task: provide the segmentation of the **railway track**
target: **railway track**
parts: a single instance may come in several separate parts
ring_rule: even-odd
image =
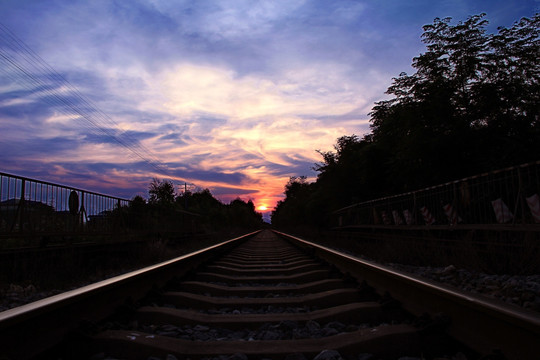
[[[496,351],[507,359],[537,359],[539,354],[540,320],[537,315],[511,309],[425,282],[284,234],[264,231],[217,245],[209,249],[85,289],[22,309],[0,313],[0,339],[6,341],[5,356],[13,359],[37,357],[46,358],[114,358],[137,359],[159,358],[196,359],[204,358],[235,359],[338,359],[337,354],[346,359],[396,359],[407,356],[425,359],[476,359]],[[61,340],[60,345],[41,352],[51,343]]]

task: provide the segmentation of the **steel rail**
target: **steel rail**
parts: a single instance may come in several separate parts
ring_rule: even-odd
[[[464,292],[450,286],[415,277],[388,267],[369,261],[278,231],[273,231],[278,235],[314,250],[315,254],[355,277],[364,280],[379,292],[387,292],[402,304],[405,309],[416,315],[429,314],[443,314],[451,319],[446,332],[456,339],[482,354],[488,354],[497,349],[509,360],[538,359],[538,347],[540,343],[540,314],[529,311],[478,295]]]
[[[0,358],[15,359],[28,359],[34,357],[61,342],[67,334],[75,330],[86,322],[93,323],[105,318],[127,303],[134,302],[141,298],[154,287],[161,287],[171,278],[171,274],[178,275],[187,272],[217,253],[253,236],[261,231],[257,231],[216,244],[170,260],[121,275],[15,308],[0,312]]]
[[[213,259],[189,275],[171,282],[164,293],[158,294],[131,315],[111,326],[107,324],[85,343],[89,348],[88,356],[99,353],[116,358],[139,359],[172,355],[181,358],[200,359],[242,354],[250,358],[282,359],[294,353],[313,358],[325,349],[334,349],[346,357],[363,353],[371,353],[378,357],[388,359],[409,354],[442,354],[433,342],[449,350],[450,343],[442,341],[443,334],[423,336],[416,327],[406,321],[409,317],[397,308],[390,309],[375,301],[378,297],[370,289],[360,286],[327,263],[322,262],[307,251],[275,234],[265,231],[221,256]],[[278,277],[273,271],[276,264],[280,270],[295,268],[298,262],[306,261],[326,271],[305,279],[310,270],[295,270],[301,279],[289,282],[285,273]],[[211,267],[223,263],[258,266],[257,282],[249,281],[242,268],[236,268],[237,273],[226,279],[221,278],[225,271]],[[321,282],[321,277],[336,280],[334,284],[328,283],[313,291],[312,284]],[[64,351],[64,358],[80,357],[80,351]],[[276,294],[275,289],[282,289],[283,285],[290,288],[284,293]],[[270,284],[265,282],[270,278],[274,278]],[[82,348],[76,344],[73,349]],[[308,284],[311,290],[305,291]],[[226,291],[221,292],[216,286]]]

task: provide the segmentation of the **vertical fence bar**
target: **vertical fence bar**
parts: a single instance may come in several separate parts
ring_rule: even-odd
[[[26,180],[22,178],[21,182],[21,186],[19,202],[17,212],[16,218],[16,222],[18,222],[19,228],[19,232],[23,231],[24,224],[25,202],[25,194],[26,188],[25,190]]]
[[[130,205],[130,200],[123,199],[47,182],[17,176],[0,172],[0,235],[8,236],[16,231],[17,234],[22,235],[40,236],[39,232],[46,231],[48,235],[53,234],[71,234],[75,231],[80,232],[91,231],[95,233],[106,232],[117,230],[114,225],[119,221],[111,218],[119,215],[124,204]],[[70,196],[73,191],[80,197],[76,210],[69,211],[69,202]]]
[[[532,163],[478,175],[408,193],[368,201],[352,205],[334,212],[337,220],[333,222],[339,226],[339,218],[341,218],[342,226],[367,224],[368,225],[395,225],[397,217],[393,217],[392,211],[399,213],[401,220],[405,220],[403,211],[411,208],[416,219],[415,223],[419,225],[427,223],[424,217],[427,211],[435,220],[435,225],[448,225],[456,222],[466,224],[491,225],[502,224],[540,224],[540,220],[536,220],[533,216],[531,207],[537,206],[532,203],[540,196],[540,161]]]

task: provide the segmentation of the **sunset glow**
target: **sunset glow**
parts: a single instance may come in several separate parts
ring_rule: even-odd
[[[269,208],[265,205],[260,205],[255,209],[258,211],[267,211],[268,209]]]
[[[314,164],[322,160],[317,150],[330,151],[338,137],[352,134],[363,135],[369,131],[369,114],[375,102],[383,99],[393,77],[410,70],[411,59],[424,49],[420,36],[422,27],[437,17],[451,16],[459,20],[481,12],[488,12],[492,28],[509,25],[520,17],[532,15],[537,2],[528,0],[517,3],[500,0],[488,1],[360,1],[344,0],[315,2],[299,0],[283,1],[215,1],[209,2],[146,0],[123,2],[29,0],[1,2],[2,24],[48,64],[25,60],[26,54],[7,37],[8,31],[0,29],[0,109],[0,171],[81,188],[126,198],[147,194],[152,178],[171,180],[178,191],[209,189],[215,197],[226,203],[238,198],[252,201],[267,220],[276,203],[283,198],[284,187],[291,176],[306,176],[310,180],[316,179]]]

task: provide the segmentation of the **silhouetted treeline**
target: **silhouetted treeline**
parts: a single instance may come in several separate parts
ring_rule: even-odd
[[[256,229],[262,226],[262,214],[255,211],[255,206],[251,200],[246,202],[238,198],[228,204],[224,204],[215,198],[208,189],[195,192],[187,192],[176,194],[172,183],[165,180],[154,179],[149,186],[149,197],[147,202],[142,196],[135,196],[127,210],[126,218],[128,222],[128,228],[137,229],[148,232],[171,233],[188,233],[213,232],[227,229]]]
[[[423,41],[426,45],[426,52],[413,59],[414,74],[401,73],[387,90],[389,99],[376,102],[370,114],[371,132],[361,138],[355,135],[338,138],[334,151],[319,151],[324,161],[314,167],[319,172],[316,182],[309,184],[304,177],[293,177],[285,187],[286,199],[278,204],[272,215],[272,224],[285,227],[294,224],[323,225],[326,213],[357,202],[416,189],[484,172],[540,159],[540,66],[539,13],[530,19],[524,18],[509,28],[499,28],[497,34],[487,34],[485,14],[472,16],[465,21],[452,26],[449,18],[434,20],[433,24],[424,26]]]

